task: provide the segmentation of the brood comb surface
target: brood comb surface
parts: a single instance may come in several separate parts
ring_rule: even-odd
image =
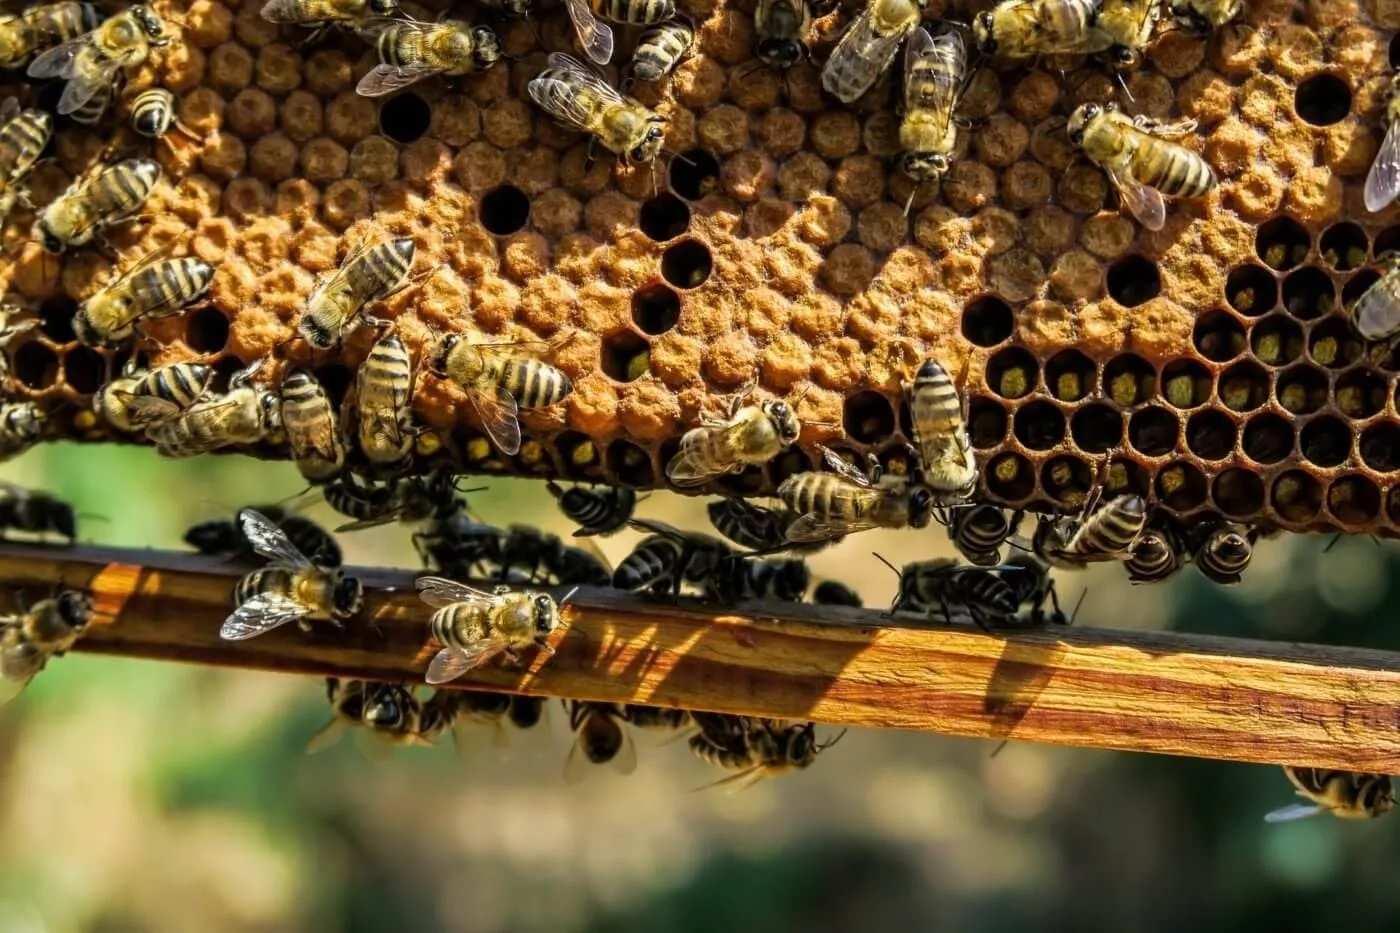
[[[527,443],[508,461],[490,450],[459,390],[427,375],[419,380],[414,405],[436,441],[466,469],[559,475],[655,485],[682,432],[748,385],[798,402],[803,447],[718,487],[757,494],[814,462],[814,443],[876,452],[896,470],[905,456],[900,386],[932,354],[965,386],[988,499],[1015,506],[1064,507],[1080,502],[1110,450],[1109,490],[1135,489],[1178,516],[1209,512],[1281,526],[1400,532],[1400,417],[1395,406],[1400,357],[1372,358],[1350,330],[1341,309],[1374,279],[1376,257],[1400,244],[1400,208],[1366,214],[1360,186],[1377,147],[1399,2],[1257,0],[1244,20],[1205,40],[1161,29],[1142,69],[1127,78],[1135,113],[1200,122],[1189,138],[1220,175],[1220,188],[1203,203],[1170,202],[1166,229],[1148,233],[1119,211],[1108,180],[1067,142],[1061,121],[1077,103],[1115,99],[1116,86],[1100,65],[1076,61],[976,73],[961,109],[976,121],[942,186],[925,185],[904,217],[911,182],[898,169],[891,74],[849,109],[820,95],[818,69],[856,5],[819,20],[814,59],[783,73],[753,67],[752,3],[679,2],[698,25],[697,49],[672,78],[634,93],[670,118],[666,145],[683,156],[628,170],[588,157],[588,140],[554,124],[522,95],[548,51],[571,48],[566,14],[553,5],[528,22],[495,20],[513,60],[451,85],[431,79],[383,102],[356,96],[354,84],[375,62],[370,48],[347,34],[298,50],[304,31],[264,22],[257,3],[156,7],[183,21],[185,42],[148,63],[131,86],[160,83],[178,93],[193,139],[174,134],[154,149],[167,174],[138,223],[112,235],[126,262],[167,244],[218,265],[209,305],[149,327],[152,363],[196,357],[217,362],[224,377],[287,342],[313,283],[366,235],[414,236],[422,280],[380,308],[418,356],[438,332],[562,342],[553,360],[577,386],[558,409],[524,414]],[[10,346],[15,393],[84,402],[117,360],[74,345],[69,316],[112,270],[95,249],[52,260],[27,239],[33,213],[17,209],[5,228],[1,271],[12,297],[37,310],[44,326]],[[116,131],[60,124],[51,161],[33,174],[34,203],[44,204],[95,159]],[[287,347],[341,394],[374,338],[362,327],[335,357]],[[925,15],[966,18],[992,4],[931,2]],[[66,432],[95,437],[90,418],[70,417]],[[621,26],[613,80],[633,43]]]

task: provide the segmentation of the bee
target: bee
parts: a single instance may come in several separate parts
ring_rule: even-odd
[[[48,414],[35,402],[0,402],[0,461],[7,460],[24,452],[41,438]]]
[[[312,293],[298,324],[298,332],[314,350],[327,350],[337,346],[362,321],[381,328],[386,323],[366,313],[365,306],[386,299],[405,287],[415,256],[415,241],[411,238],[396,238],[369,244],[362,242],[350,250],[336,272],[323,280]]]
[[[213,374],[213,367],[203,363],[180,362],[139,373],[130,364],[124,374],[99,388],[93,399],[93,410],[110,428],[129,433],[144,431],[148,426],[163,422],[180,414],[201,398],[208,388]]]
[[[415,435],[411,405],[414,386],[414,370],[409,352],[397,334],[390,333],[377,341],[357,373],[356,408],[358,416],[358,438],[361,451],[373,465],[392,471],[403,466],[413,452]]]
[[[38,326],[39,322],[38,318],[32,318],[16,321],[11,320],[15,315],[23,313],[23,309],[16,305],[6,302],[0,301],[0,350],[5,347],[18,336]],[[9,359],[4,353],[0,351],[0,385],[9,376]],[[3,223],[3,217],[0,217],[0,223]]]
[[[694,713],[693,717],[700,731],[689,740],[690,749],[701,759],[717,767],[737,773],[716,783],[746,786],[761,779],[808,768],[821,752],[835,744],[844,733],[825,743],[817,743],[813,722],[795,723],[751,717],[735,717],[722,714]]]
[[[1250,538],[1241,526],[1228,522],[1213,523],[1209,522],[1197,529],[1192,529],[1193,547],[1193,561],[1201,573],[1214,582],[1227,585],[1240,582],[1242,573],[1248,566],[1252,557],[1252,546]]]
[[[17,98],[8,98],[0,109],[0,120],[4,121],[0,128],[0,223],[9,215],[16,203],[28,204],[27,191],[20,185],[40,157],[52,136],[54,119],[46,112],[33,109],[19,110]]]
[[[1068,53],[1097,53],[1106,49],[1105,35],[1093,29],[1100,0],[1001,0],[996,6],[977,15],[972,24],[974,44],[981,55],[1007,58],[1029,58],[1041,55]]]
[[[324,27],[331,24],[361,25],[373,17],[391,17],[398,11],[396,0],[268,0],[261,9],[261,17],[271,22],[316,27]]]
[[[1295,787],[1297,795],[1311,801],[1311,805],[1298,803],[1268,813],[1265,817],[1266,822],[1285,822],[1327,813],[1342,819],[1372,819],[1388,813],[1396,803],[1391,778],[1386,775],[1302,767],[1283,766],[1284,773]]]
[[[344,468],[346,452],[333,407],[325,390],[311,374],[303,370],[293,369],[284,376],[281,386],[281,420],[298,470],[307,481],[313,483],[325,482],[337,476]]]
[[[764,553],[788,550],[804,553],[813,553],[839,541],[841,538],[803,543],[788,542],[786,535],[787,529],[798,516],[788,509],[775,510],[739,498],[725,498],[708,503],[707,510],[711,523],[724,537],[745,548]]]
[[[452,732],[455,740],[455,728],[459,722],[463,720],[464,700],[471,695],[467,691],[445,690],[439,689],[433,691],[426,700],[422,702],[418,725],[419,733],[425,742],[431,744],[442,735]]]
[[[365,726],[371,734],[392,745],[430,745],[433,735],[424,729],[425,705],[416,698],[411,687],[403,684],[393,684],[327,677],[327,698],[332,708],[333,718],[312,737],[307,746],[307,753],[315,753],[333,744],[345,726]]]
[[[1016,599],[1018,607],[1029,607],[1029,620],[1032,625],[1039,626],[1049,622],[1056,624],[1072,624],[1073,618],[1065,618],[1060,606],[1054,580],[1050,574],[1051,566],[1030,554],[1019,552],[1012,554],[1007,561],[991,569],[1010,589]],[[1045,605],[1048,600],[1052,610],[1046,614]]]
[[[1368,211],[1377,212],[1389,205],[1400,193],[1400,72],[1391,77],[1384,114],[1387,130],[1368,173],[1364,188],[1364,202]]]
[[[627,487],[592,484],[576,484],[565,490],[550,479],[546,487],[558,504],[560,509],[570,521],[580,526],[574,533],[574,537],[603,536],[610,535],[624,526],[631,520],[637,501],[636,491]]]
[[[1016,533],[1024,514],[1020,509],[1008,515],[1005,510],[987,503],[979,503],[969,507],[952,509],[947,522],[949,538],[962,556],[972,564],[980,566],[995,566],[1001,562],[1001,548]]]
[[[1244,10],[1244,0],[1174,0],[1171,6],[1171,12],[1175,25],[1191,34],[1199,36],[1208,34],[1211,30],[1220,28],[1238,17]]]
[[[568,701],[569,720],[574,737],[565,765],[565,779],[570,783],[577,783],[586,775],[586,764],[598,765],[605,764],[620,774],[630,774],[635,771],[637,762],[635,746],[625,726],[623,712],[616,704],[581,701]]]
[[[1137,583],[1152,583],[1161,582],[1173,576],[1183,568],[1185,561],[1184,546],[1175,530],[1168,526],[1146,527],[1138,538],[1125,562],[1130,581]]]
[[[506,535],[502,530],[473,519],[469,512],[466,500],[457,494],[439,499],[437,508],[429,518],[423,530],[413,535],[413,544],[425,566],[449,577],[465,577],[478,575],[476,569],[481,562],[498,554],[498,542]]]
[[[147,428],[147,435],[155,444],[160,455],[170,458],[186,458],[227,446],[257,443],[281,429],[280,398],[277,392],[248,384],[257,364],[232,376],[227,394],[204,398],[176,416]]]
[[[585,65],[572,57],[561,53],[554,53],[549,56],[546,69],[529,81],[526,89],[533,101],[553,118],[570,127],[589,134],[626,164],[651,162],[661,153],[668,118],[654,112],[635,100],[625,97]],[[579,0],[569,0],[569,7],[572,11]]]
[[[84,301],[73,317],[73,325],[78,341],[88,347],[103,348],[114,346],[137,332],[142,321],[170,317],[204,296],[212,285],[215,268],[198,258],[190,257],[156,261],[149,255]]]
[[[856,608],[863,608],[864,604],[860,596],[852,589],[846,585],[834,580],[823,580],[813,590],[812,601],[818,605],[841,606]]]
[[[340,568],[316,565],[297,549],[285,532],[265,516],[251,509],[245,509],[238,513],[242,531],[257,553],[271,561],[267,566],[243,576],[235,586],[233,594],[235,609],[221,627],[221,639],[242,640],[263,634],[295,620],[303,630],[309,631],[311,620],[327,621],[338,625],[358,613],[363,605],[363,587],[357,578],[346,576]]]
[[[545,698],[529,696],[514,695],[510,697],[509,709],[507,715],[512,725],[519,729],[532,729],[542,721],[545,711]]]
[[[387,95],[432,75],[457,76],[485,70],[503,58],[503,50],[498,35],[488,26],[474,26],[461,20],[445,20],[435,23],[394,20],[360,28],[362,38],[374,42],[380,63],[363,77],[356,87],[357,93],[369,98]]]
[[[920,26],[912,34],[905,50],[903,112],[900,126],[901,166],[907,175],[916,182],[904,209],[907,216],[919,183],[939,180],[948,170],[957,144],[958,128],[954,112],[968,78],[967,53],[961,31],[954,29],[941,30],[934,36]]]
[[[59,43],[70,41],[95,29],[104,17],[92,3],[60,2],[51,4],[32,6],[20,14],[0,16],[0,69],[11,70],[23,67],[35,53]]]
[[[572,383],[566,375],[549,364],[520,354],[527,352],[538,345],[524,343],[474,344],[457,334],[449,334],[439,342],[430,359],[430,369],[436,376],[453,381],[465,390],[481,420],[483,429],[502,454],[513,455],[519,453],[521,440],[518,410],[548,407],[563,401],[573,390]]]
[[[142,206],[162,176],[158,163],[148,159],[134,159],[103,167],[89,178],[80,177],[59,197],[44,208],[35,226],[35,235],[47,253],[58,254],[67,249],[87,245],[103,228],[127,219]]]
[[[742,395],[732,401],[727,419],[702,418],[702,425],[690,430],[682,437],[679,450],[666,466],[667,477],[673,484],[683,487],[697,486],[726,474],[740,472],[747,466],[763,466],[796,441],[802,427],[791,405],[781,400],[767,400],[758,405],[745,405]]]
[[[623,718],[631,724],[643,729],[663,731],[679,731],[692,725],[690,711],[682,709],[634,704],[624,704],[621,709]]]
[[[959,502],[970,496],[978,481],[977,465],[965,425],[962,400],[946,371],[935,359],[928,359],[920,367],[907,393],[912,431],[920,463],[920,482],[937,497],[941,506]]]
[[[72,543],[76,536],[76,516],[73,508],[70,504],[47,492],[29,490],[15,484],[0,482],[0,532],[16,531],[41,536],[52,534],[65,539],[67,543]]]
[[[177,115],[178,105],[174,94],[167,89],[160,87],[152,87],[141,92],[133,99],[130,109],[130,124],[136,133],[151,138],[160,138],[166,135],[173,125],[188,136],[194,136],[193,132],[181,124]]]
[[[612,587],[629,591],[648,589],[656,593],[678,594],[683,584],[704,585],[718,569],[722,561],[733,554],[733,550],[717,539],[701,534],[684,532],[664,523],[646,519],[634,519],[629,523],[632,527],[649,533],[617,566],[612,577]]]
[[[902,42],[919,27],[928,0],[868,0],[868,4],[842,36],[824,66],[821,75],[823,88],[843,103],[852,103],[866,92],[892,64]]]
[[[334,744],[344,727],[361,725],[364,720],[366,681],[333,677],[326,677],[327,698],[332,710],[332,719],[312,736],[306,747],[307,754],[316,753]]]
[[[721,559],[705,581],[705,592],[708,597],[724,605],[750,600],[769,599],[791,602],[801,602],[811,581],[810,571],[803,559],[793,558],[764,560],[747,554],[732,554]]]
[[[85,591],[65,590],[53,597],[42,600],[17,614],[0,619],[0,702],[5,702],[17,695],[46,665],[49,659],[66,653],[82,635],[92,616],[92,600]]]
[[[674,70],[694,46],[695,34],[693,26],[685,19],[677,18],[652,26],[644,31],[639,39],[633,55],[630,81],[657,82]]]
[[[1129,559],[1146,523],[1146,504],[1141,497],[1130,495],[1119,496],[1097,509],[1098,496],[1090,497],[1080,517],[1041,518],[1033,535],[1032,548],[1034,554],[1053,567],[1064,569],[1080,569],[1090,562]]]
[[[1400,332],[1400,253],[1386,259],[1381,277],[1366,290],[1350,309],[1350,319],[1358,334],[1367,341],[1385,341]]]
[[[754,26],[758,39],[756,53],[759,60],[767,66],[785,70],[811,54],[806,43],[811,30],[812,14],[807,0],[758,0],[754,13]]]
[[[1196,125],[1193,119],[1169,125],[1160,123],[1144,116],[1129,117],[1108,106],[1084,103],[1069,118],[1067,129],[1070,140],[1105,171],[1133,215],[1150,231],[1161,230],[1165,224],[1165,206],[1162,195],[1185,198],[1198,198],[1208,194],[1218,185],[1214,171],[1200,155],[1162,137],[1188,134]]]
[[[438,684],[450,682],[501,653],[516,661],[519,652],[534,646],[550,654],[554,652],[547,639],[559,626],[559,605],[546,593],[526,591],[513,592],[507,587],[498,587],[490,594],[441,577],[423,576],[416,581],[421,600],[436,609],[430,621],[430,630],[434,639],[443,646],[430,663],[425,677],[428,684]]]
[[[168,45],[171,40],[166,34],[164,23],[150,5],[134,4],[96,26],[93,30],[41,54],[30,64],[27,73],[34,78],[64,78],[67,82],[56,112],[61,115],[73,114],[101,95],[110,96],[113,83],[123,69],[134,69],[145,62],[152,48]]]
[[[980,628],[988,629],[993,625],[1007,625],[1014,621],[1021,602],[1009,584],[997,573],[990,569],[966,565],[949,558],[937,558],[909,563],[900,569],[886,563],[899,574],[898,592],[889,612],[912,612],[928,615],[940,610],[944,621],[951,623],[957,610],[965,611]]]
[[[331,533],[312,520],[296,513],[287,511],[276,505],[259,506],[255,510],[276,524],[298,551],[311,556],[314,563],[323,567],[339,566],[343,561],[341,550]],[[236,516],[232,520],[220,519],[201,522],[188,529],[182,540],[201,554],[213,556],[226,556],[242,562],[251,562],[257,556],[253,546],[243,532],[241,524]]]
[[[927,487],[898,476],[882,476],[878,463],[872,463],[869,475],[863,474],[847,464],[833,451],[821,446],[825,461],[834,472],[802,472],[784,480],[776,494],[798,517],[786,530],[787,540],[798,542],[822,541],[857,532],[877,528],[927,527],[931,517],[934,496]]]
[[[1100,7],[1094,21],[1094,31],[1099,34],[1095,44],[1107,44],[1103,55],[1114,69],[1135,69],[1140,65],[1143,50],[1150,40],[1154,28],[1161,15],[1161,0],[1100,0]]]

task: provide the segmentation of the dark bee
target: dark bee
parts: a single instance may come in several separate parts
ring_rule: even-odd
[[[898,571],[900,576],[898,593],[891,607],[891,612],[912,612],[928,615],[940,610],[945,621],[951,622],[959,610],[966,614],[982,629],[1014,623],[1021,601],[1016,592],[995,570],[960,564],[950,559],[939,558],[908,564]]]
[[[542,697],[534,697],[517,695],[510,698],[508,717],[512,725],[520,729],[530,729],[539,724],[543,718],[546,700]]]
[[[1131,581],[1137,583],[1152,583],[1164,581],[1181,570],[1185,562],[1184,545],[1174,527],[1165,523],[1155,523],[1143,530],[1125,563]]]
[[[71,505],[47,492],[29,490],[13,484],[0,483],[0,534],[8,535],[12,531],[41,536],[56,535],[71,544],[76,536],[76,515]]]
[[[342,552],[332,534],[312,520],[296,513],[289,512],[276,505],[267,505],[254,508],[275,523],[300,552],[309,555],[319,566],[340,566],[343,562]],[[211,520],[193,525],[182,538],[199,553],[214,556],[225,556],[241,562],[254,562],[256,553],[236,517],[232,519]]]
[[[1029,623],[1038,627],[1048,622],[1055,624],[1070,624],[1061,609],[1049,565],[1030,554],[1018,552],[1011,555],[1006,562],[992,569],[1003,582],[1007,584],[1017,601],[1018,607],[1029,607]],[[1048,599],[1052,610],[1047,614],[1044,606]]]
[[[1247,568],[1252,558],[1252,543],[1248,534],[1242,526],[1228,522],[1206,522],[1193,529],[1189,535],[1194,562],[1202,574],[1214,582],[1227,585],[1240,582],[1243,571]]]
[[[846,585],[834,580],[826,580],[820,582],[813,591],[812,602],[821,605],[846,606],[856,608],[863,608],[863,600],[855,591]]]
[[[683,532],[663,523],[649,520],[633,520],[629,524],[633,527],[650,533],[618,565],[612,577],[612,587],[632,591],[646,589],[659,594],[679,595],[683,584],[704,585],[714,573],[721,560],[733,553],[729,547],[717,539],[704,535]]]
[[[1395,807],[1395,796],[1389,775],[1289,766],[1284,766],[1285,774],[1294,786],[1297,795],[1311,801],[1311,805],[1299,803],[1270,812],[1264,817],[1267,822],[1284,822],[1327,813],[1341,819],[1368,819],[1382,816]]]
[[[727,605],[746,600],[771,599],[794,602],[801,601],[811,581],[810,570],[803,560],[796,558],[767,560],[743,554],[731,554],[721,559],[705,583],[705,594],[720,603]]]
[[[1146,523],[1146,504],[1140,496],[1121,495],[1095,510],[1098,495],[1090,497],[1080,517],[1041,518],[1034,533],[1032,547],[1037,556],[1051,565],[1063,569],[1080,569],[1091,562],[1128,559]]]
[[[961,555],[971,563],[980,566],[994,566],[1001,562],[1001,548],[1018,529],[1024,513],[1018,510],[1010,514],[998,507],[985,503],[981,503],[969,507],[950,510],[947,522],[949,537]]]
[[[692,725],[690,712],[683,709],[633,704],[624,704],[621,712],[626,721],[640,728],[662,731],[678,731]]]
[[[835,744],[840,737],[824,743],[817,743],[813,722],[797,723],[752,717],[739,717],[720,714],[692,713],[700,732],[690,738],[689,746],[696,755],[710,764],[737,773],[716,783],[721,784],[737,783],[743,787],[763,778],[776,776],[809,767],[820,752]]]
[[[575,485],[566,490],[550,480],[546,487],[556,500],[560,509],[571,521],[580,526],[574,533],[575,537],[599,535],[608,535],[622,528],[632,517],[637,501],[636,490],[625,487],[596,484]]]
[[[634,772],[637,764],[635,747],[626,729],[622,711],[615,704],[579,701],[568,701],[570,725],[575,735],[565,766],[565,779],[570,783],[577,783],[585,776],[587,764],[597,765],[606,764],[622,775]]]

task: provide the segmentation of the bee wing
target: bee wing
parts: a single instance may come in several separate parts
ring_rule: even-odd
[[[700,485],[715,477],[723,475],[727,470],[704,462],[701,455],[697,432],[704,433],[706,429],[694,429],[685,435],[682,441],[680,450],[666,465],[666,476],[677,486],[691,486]]]
[[[361,96],[376,97],[390,94],[438,72],[439,68],[429,63],[419,61],[400,66],[380,64],[365,75],[357,85],[356,90]]]
[[[245,508],[239,512],[240,524],[244,535],[257,553],[271,561],[299,568],[307,568],[313,565],[294,545],[287,536],[285,532],[269,519],[255,510]]]
[[[1393,266],[1353,304],[1349,312],[1357,332],[1366,340],[1384,340],[1400,329],[1400,308],[1395,299],[1396,290],[1388,280],[1397,274]]]
[[[466,649],[451,647],[443,647],[433,658],[424,677],[428,684],[435,685],[447,683],[458,678],[473,668],[479,666],[501,650],[501,644],[494,640],[488,640]]]
[[[333,530],[337,533],[342,533],[368,529],[397,521],[398,515],[397,510],[391,510],[383,515],[342,524]]]
[[[72,76],[75,62],[78,54],[88,43],[87,37],[83,36],[43,52],[30,63],[26,73],[31,77],[40,78],[68,78]]]
[[[74,114],[99,95],[110,94],[112,85],[120,67],[119,62],[115,59],[102,58],[89,70],[79,72],[69,79],[56,109],[59,115]]]
[[[547,60],[549,67],[569,71],[575,75],[577,85],[546,76],[539,76],[529,82],[527,89],[533,100],[550,115],[583,131],[588,131],[593,118],[588,102],[590,96],[596,96],[605,103],[621,103],[625,101],[620,93],[604,81],[601,76],[573,57],[562,53],[552,53]],[[583,94],[578,92],[584,89],[588,92]]]
[[[28,685],[33,678],[33,674],[29,674],[22,677],[8,677],[0,678],[0,706],[7,704],[17,697]]]
[[[812,513],[807,513],[795,520],[786,530],[786,541],[797,543],[809,543],[825,541],[840,538],[848,534],[873,529],[880,526],[867,522],[834,522],[822,519]]]
[[[614,49],[614,40],[611,28],[599,20],[592,12],[586,0],[566,0],[566,6],[581,46],[589,59],[601,65],[607,64],[611,59]]]
[[[1131,212],[1146,229],[1159,232],[1165,225],[1166,209],[1163,197],[1157,189],[1140,183],[1130,175],[1127,169],[1121,169],[1105,166],[1106,172]]]
[[[316,732],[308,741],[305,750],[307,754],[314,754],[330,747],[338,741],[346,726],[344,720],[337,716],[333,718]]]
[[[430,606],[439,608],[464,602],[485,602],[496,603],[501,599],[498,595],[476,589],[451,579],[435,576],[423,576],[414,581],[421,599]]]
[[[846,479],[860,486],[868,488],[872,486],[869,477],[862,473],[843,459],[834,451],[824,446],[819,445],[822,452],[824,461],[831,470]]]
[[[919,89],[909,80],[919,62],[926,57],[931,57],[934,50],[933,38],[926,29],[921,26],[912,33],[905,50],[904,63],[905,86],[904,91],[904,102],[906,110],[919,106],[927,106],[929,102],[925,99],[926,95],[917,95]]]
[[[1264,820],[1271,823],[1294,821],[1315,816],[1325,812],[1326,808],[1319,805],[1312,805],[1296,803],[1285,807],[1277,809],[1265,815]]]
[[[275,23],[302,23],[305,18],[298,0],[268,0],[261,9],[260,14],[264,20]]]
[[[844,103],[852,103],[869,89],[889,67],[908,33],[909,29],[899,29],[883,34],[878,31],[868,6],[841,38],[822,72],[823,88]],[[846,72],[853,68],[859,68],[859,77],[844,85],[837,77],[851,77]]]
[[[220,635],[223,640],[244,640],[263,634],[290,622],[296,621],[308,614],[309,609],[294,600],[278,594],[257,594],[236,608],[223,624]]]
[[[514,397],[504,388],[496,387],[494,396],[482,392],[469,390],[468,394],[481,420],[482,428],[501,452],[512,457],[519,452],[521,443],[521,432],[518,416],[518,408]]]
[[[1364,188],[1364,202],[1368,211],[1377,212],[1389,205],[1400,193],[1400,119],[1391,123],[1369,171]]]
[[[127,420],[135,427],[139,428],[159,424],[179,414],[180,410],[179,406],[169,400],[153,396],[139,395],[120,389],[111,389],[112,394],[120,399],[125,408]]]

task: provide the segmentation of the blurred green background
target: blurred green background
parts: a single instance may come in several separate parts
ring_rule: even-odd
[[[1400,915],[1395,818],[1360,824],[1324,819],[1267,827],[1261,814],[1293,799],[1279,769],[1012,744],[993,759],[993,743],[857,729],[807,771],[734,793],[695,790],[718,776],[678,743],[639,738],[640,767],[630,778],[603,771],[572,787],[561,776],[570,736],[557,703],[542,728],[513,733],[504,752],[484,736],[460,758],[449,746],[405,750],[379,761],[352,740],[307,757],[304,743],[328,717],[322,683],[308,679],[72,655],[57,661],[0,715],[0,933],[183,931],[485,931],[625,933],[889,930],[1215,931],[1374,928]],[[1149,627],[1397,648],[1396,552],[1366,539],[1346,539],[1324,553],[1325,539],[1286,537],[1261,543],[1242,586],[1214,587],[1189,570],[1165,587],[1130,588],[1116,565],[1060,578],[1066,607],[1089,588],[1077,624]],[[297,493],[303,487],[292,466],[221,457],[164,462],[145,449],[54,444],[4,466],[0,478],[54,491],[95,517],[79,523],[84,541],[132,547],[175,547],[188,524]],[[869,552],[900,561],[946,552],[941,533],[862,534],[812,561],[818,577],[840,575],[874,604],[889,601],[895,579]],[[566,530],[540,485],[493,479],[471,501],[484,520]],[[413,566],[408,529],[390,527],[344,537],[347,562]],[[703,504],[657,493],[639,511],[690,527],[703,528]],[[636,541],[625,532],[602,543],[614,561]]]

